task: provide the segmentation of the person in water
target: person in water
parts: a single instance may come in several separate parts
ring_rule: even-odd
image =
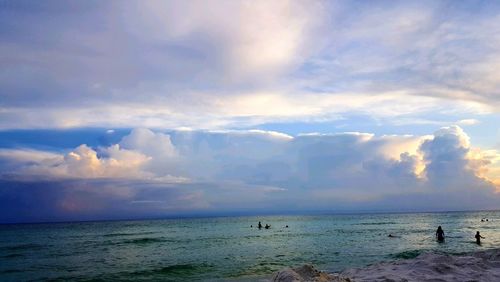
[[[270,227],[270,225],[266,224],[265,229],[269,229]]]
[[[436,232],[436,235],[437,241],[442,242],[444,242],[444,231],[443,231],[441,226],[438,226],[438,228]]]
[[[476,242],[479,246],[481,243],[481,238],[483,239],[486,237],[481,236],[479,231],[478,230],[475,236]]]
[[[262,227],[262,225],[260,221],[259,220],[258,227],[260,230]]]

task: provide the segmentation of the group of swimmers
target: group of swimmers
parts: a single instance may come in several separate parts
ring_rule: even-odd
[[[438,226],[438,228],[436,232],[436,238],[438,242],[444,242],[445,238],[445,235],[443,230],[441,226]],[[481,236],[479,231],[478,230],[475,236],[476,242],[479,246],[481,243],[481,239],[485,239],[485,237]],[[394,236],[396,235],[389,234],[388,237],[393,238],[399,238],[399,236]]]
[[[438,226],[438,228],[436,232],[436,238],[438,242],[444,242],[445,238],[444,232],[441,226]],[[485,237],[481,236],[479,231],[478,230],[475,236],[476,242],[479,246],[481,243],[481,239],[485,239]]]
[[[258,229],[262,229],[263,227],[261,223],[259,220],[257,227]],[[264,227],[266,229],[268,229],[272,226],[267,224],[266,224]],[[288,228],[288,225],[286,225],[285,228]],[[253,225],[249,226],[252,228],[253,228]]]
[[[437,230],[436,231],[436,238],[438,242],[444,242],[445,238],[445,234],[441,226],[438,226]],[[475,236],[476,242],[479,246],[481,243],[481,239],[485,239],[485,237],[481,236],[479,231],[478,230]],[[257,227],[259,228],[257,229],[262,229],[263,227],[261,223],[259,220]],[[389,234],[388,237],[393,238],[399,238],[399,236],[394,236],[396,235]],[[268,229],[272,226],[267,224],[263,228]],[[484,219],[481,219],[482,222],[484,222]],[[285,228],[288,228],[288,225],[286,225]],[[253,225],[249,226],[252,227],[253,227]],[[488,221],[488,219],[485,220]]]
[[[259,228],[257,229],[262,229],[263,227],[260,221],[259,220],[257,227]],[[266,224],[264,228],[267,229],[268,229],[272,226],[267,224]],[[253,225],[249,226],[252,227],[253,227]]]

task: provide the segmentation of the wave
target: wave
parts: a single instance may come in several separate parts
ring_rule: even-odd
[[[29,244],[21,244],[9,246],[1,247],[0,250],[10,251],[27,250],[38,250],[43,248],[43,245],[31,243],[27,243]]]
[[[135,239],[125,240],[119,243],[128,244],[148,244],[164,242],[168,241],[162,238],[157,238],[146,237],[142,238],[139,238]]]
[[[396,222],[361,222],[363,223],[352,224],[355,225],[386,225],[399,224]]]
[[[155,271],[163,274],[178,273],[188,273],[193,272],[201,268],[205,269],[206,267],[205,265],[201,265],[187,264],[180,264],[176,265],[173,265],[160,268]]]
[[[265,236],[257,235],[249,235],[242,237],[245,239],[251,239],[256,238],[263,237]]]
[[[128,273],[133,276],[145,276],[150,277],[167,275],[169,276],[183,276],[181,277],[191,276],[204,273],[208,270],[213,267],[213,265],[205,264],[176,264],[148,270],[139,271]]]
[[[11,258],[24,257],[24,255],[23,254],[13,253],[15,254],[10,254],[2,256],[0,258]]]
[[[282,268],[286,266],[287,262],[283,262],[279,261],[278,262],[272,261],[264,261],[252,265],[246,268],[240,270],[234,274],[234,277],[250,276],[259,275],[269,274]]]
[[[159,243],[170,242],[177,242],[174,240],[170,240],[165,238],[153,237],[142,237],[138,238],[129,239],[115,240],[108,240],[100,242],[99,241],[93,242],[91,243],[97,243],[97,245],[108,246],[130,245],[143,245]]]
[[[405,251],[391,255],[392,258],[401,259],[410,259],[415,258],[420,255],[423,251],[421,250],[408,250],[410,251]]]
[[[118,237],[129,236],[144,235],[153,234],[157,232],[139,232],[137,233],[113,233],[102,235],[104,237]]]
[[[8,270],[4,270],[0,271],[0,274],[5,274],[18,273],[23,272],[22,270],[14,269],[6,269]]]

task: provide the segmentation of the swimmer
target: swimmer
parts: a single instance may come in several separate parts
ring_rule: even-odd
[[[481,236],[479,231],[478,230],[475,236],[477,245],[478,244],[479,245],[481,245],[481,238],[484,239],[486,238],[482,236]]]
[[[438,226],[438,228],[436,232],[436,237],[438,242],[444,242],[445,238],[444,235],[445,235],[443,230],[441,226]]]

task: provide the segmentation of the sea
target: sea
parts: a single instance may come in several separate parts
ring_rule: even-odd
[[[500,247],[500,211],[484,211],[480,212],[402,213],[382,214],[361,214],[289,215],[223,217],[59,223],[21,224],[0,225],[0,281],[38,281],[42,280],[101,281],[139,281],[150,280],[173,281],[269,281],[275,272],[288,266],[298,266],[308,263],[328,272],[338,272],[347,268],[360,267],[377,262],[413,258],[424,252],[431,251],[455,254]],[[435,241],[435,231],[440,224],[444,230],[446,237],[444,244]],[[476,245],[474,237],[477,230],[485,237],[481,245]],[[258,221],[272,226],[268,229],[256,229]]]

